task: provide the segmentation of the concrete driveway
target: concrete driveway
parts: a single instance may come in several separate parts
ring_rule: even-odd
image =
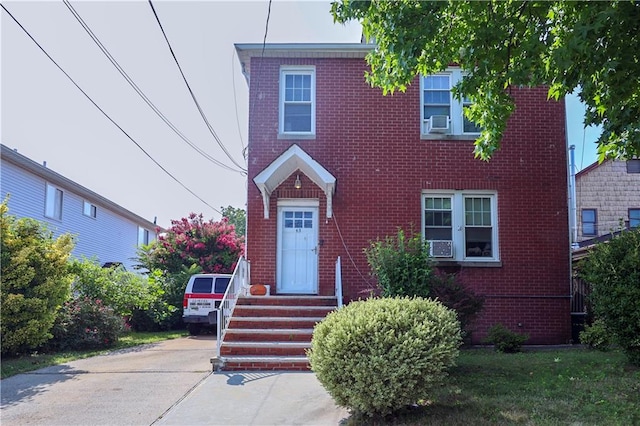
[[[159,419],[200,383],[211,374],[210,358],[215,354],[216,344],[214,336],[204,335],[195,337],[187,337],[113,352],[108,354],[71,362],[4,379],[0,382],[1,390],[0,420],[3,426],[24,425],[150,425]]]

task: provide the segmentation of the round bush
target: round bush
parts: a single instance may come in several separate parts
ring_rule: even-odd
[[[455,364],[461,342],[461,330],[455,312],[436,301],[420,298],[378,298],[354,302],[330,314],[314,328],[311,348],[308,352],[311,367],[318,379],[338,405],[366,415],[385,415],[423,399],[433,398],[434,387],[441,382],[447,374],[447,368]]]

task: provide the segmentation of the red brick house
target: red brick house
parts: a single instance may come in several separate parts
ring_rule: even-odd
[[[449,89],[462,76],[456,67],[434,76],[417,77],[405,92],[387,96],[363,80],[368,67],[364,58],[371,44],[237,44],[236,49],[249,85],[248,199],[246,256],[251,263],[251,283],[271,284],[271,294],[335,295],[335,260],[341,256],[344,301],[365,297],[374,285],[363,250],[374,239],[396,234],[398,227],[412,228],[429,240],[438,266],[456,274],[476,292],[485,296],[484,309],[474,328],[473,341],[479,344],[492,324],[501,323],[512,330],[530,334],[530,344],[562,344],[570,340],[570,256],[567,193],[567,155],[564,102],[547,100],[547,88],[511,88],[517,107],[508,124],[500,149],[488,163],[474,158],[473,149],[478,128],[463,118],[464,102],[456,102]]]

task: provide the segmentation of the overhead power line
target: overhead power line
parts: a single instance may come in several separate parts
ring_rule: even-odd
[[[154,104],[131,78],[103,44],[71,4],[68,0],[62,0],[68,9],[79,23],[100,49],[107,58],[135,91],[158,116],[185,142],[192,148],[206,159],[219,166],[227,170],[244,174],[244,170],[238,170],[227,165],[216,159],[198,147],[183,134]]]
[[[68,73],[64,70],[34,38],[29,32],[13,15],[5,6],[4,4],[0,3],[0,6],[47,57],[72,83],[106,118],[113,124],[132,142],[151,160],[163,171],[176,182],[196,198],[216,212],[222,215],[222,212],[212,206],[185,185],[167,170],[156,160],[118,124],[82,89]]]
[[[149,4],[152,10],[158,24],[169,49],[182,77],[193,100],[201,116],[210,132],[220,147],[230,160],[239,168],[246,172],[246,168],[238,163],[231,155],[216,133],[206,117],[194,93],[189,84],[171,45],[161,22],[158,16],[151,0],[149,0]]]

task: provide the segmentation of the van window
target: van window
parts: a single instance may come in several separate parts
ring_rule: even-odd
[[[211,293],[213,285],[213,277],[198,277],[194,279],[192,287],[192,293]]]
[[[223,294],[226,290],[228,286],[230,281],[230,277],[219,277],[216,279],[215,288],[215,293],[219,293]]]

